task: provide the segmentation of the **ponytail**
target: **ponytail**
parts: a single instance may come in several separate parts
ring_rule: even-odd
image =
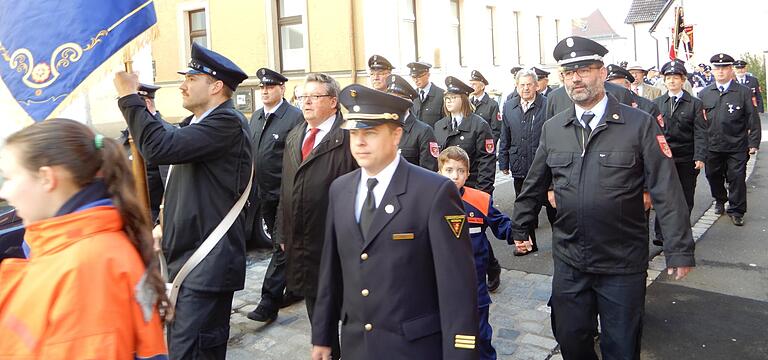
[[[41,167],[58,165],[63,167],[71,174],[77,186],[83,187],[100,178],[105,182],[113,204],[120,214],[124,225],[123,229],[129,240],[140,255],[147,270],[148,282],[158,295],[158,306],[162,317],[169,319],[170,316],[164,282],[160,276],[158,260],[154,252],[151,230],[152,226],[148,212],[142,208],[135,194],[135,187],[127,156],[119,143],[115,140],[97,135],[87,126],[69,119],[51,119],[27,127],[13,134],[7,140],[5,144],[19,150],[21,163],[31,171],[35,171]]]

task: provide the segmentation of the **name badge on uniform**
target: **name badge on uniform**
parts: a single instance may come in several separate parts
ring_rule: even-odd
[[[394,233],[396,234],[392,234],[392,240],[413,240],[415,237],[414,233]]]

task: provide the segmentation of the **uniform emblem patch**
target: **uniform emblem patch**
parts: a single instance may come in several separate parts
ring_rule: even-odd
[[[672,158],[672,152],[666,140],[664,135],[657,135],[656,138],[662,152],[666,157],[671,158]]]
[[[439,156],[439,152],[440,152],[438,144],[435,142],[429,142],[429,146],[431,155],[436,158],[440,157]]]
[[[661,128],[664,128],[664,120],[662,114],[658,114],[656,118],[657,123],[658,123]]]
[[[502,121],[502,115],[501,113],[497,113],[496,120],[498,121]]]
[[[490,138],[492,139],[485,139],[485,148],[488,153],[494,153],[494,147],[495,147],[494,143],[494,139]]]
[[[449,225],[454,235],[459,238],[465,222],[466,217],[463,215],[446,215],[445,218]]]

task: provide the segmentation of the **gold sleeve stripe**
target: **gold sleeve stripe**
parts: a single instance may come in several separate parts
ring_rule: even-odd
[[[468,344],[475,344],[475,341],[473,340],[462,340],[459,339],[455,340],[455,343]]]
[[[455,348],[466,349],[475,349],[475,345],[473,344],[471,345],[455,343]]]
[[[465,335],[461,335],[457,334],[456,336],[455,334],[455,339],[472,340],[474,341],[476,337],[477,336]]]

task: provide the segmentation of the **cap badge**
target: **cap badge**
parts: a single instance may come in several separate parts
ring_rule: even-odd
[[[358,105],[354,105],[352,109],[355,112],[359,112],[360,110],[360,106]]]
[[[566,44],[568,47],[572,47],[574,46],[574,42],[572,38],[570,38],[570,37],[566,39]]]
[[[576,55],[576,53],[575,52],[571,52],[570,55],[571,57],[575,57]]]
[[[355,90],[351,90],[350,92],[350,96],[354,98],[357,96],[357,91]]]
[[[619,119],[619,115],[617,114],[613,114],[612,117],[613,119],[617,120]]]
[[[394,206],[390,204],[389,204],[385,206],[385,212],[389,214],[392,214],[394,211]]]
[[[724,54],[719,54],[719,58],[722,59],[724,58]]]

